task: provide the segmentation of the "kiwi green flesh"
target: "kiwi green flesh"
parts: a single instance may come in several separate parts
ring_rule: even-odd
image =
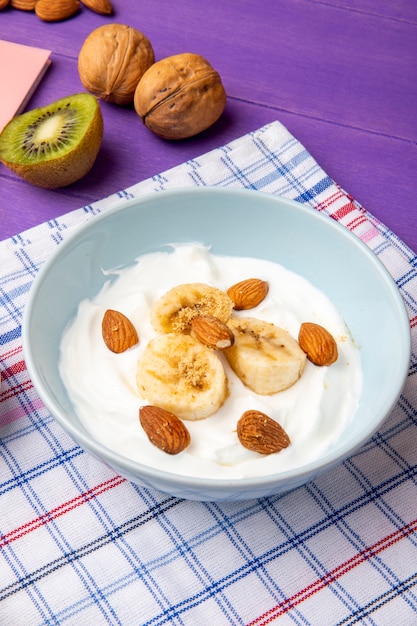
[[[102,114],[96,98],[90,94],[83,93],[69,96],[44,107],[38,108],[16,117],[6,126],[0,135],[0,160],[14,172],[34,185],[47,188],[54,188],[71,184],[86,174],[94,163],[101,145],[103,130]]]

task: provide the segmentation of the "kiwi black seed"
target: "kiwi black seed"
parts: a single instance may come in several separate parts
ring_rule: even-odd
[[[103,120],[101,110],[97,100],[92,94],[82,93],[68,96],[44,107],[34,109],[16,117],[9,122],[0,134],[0,162],[27,181],[38,186],[51,189],[66,186],[78,180],[86,174],[94,164],[101,145],[103,133]]]

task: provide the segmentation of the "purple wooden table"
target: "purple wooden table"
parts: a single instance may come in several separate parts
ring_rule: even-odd
[[[85,8],[76,17],[60,23],[43,23],[34,14],[9,8],[0,12],[0,38],[52,49],[52,65],[28,107],[43,105],[71,93],[84,91],[77,72],[77,56],[82,43],[91,30],[111,21],[129,24],[144,32],[151,39],[157,59],[184,51],[196,52],[207,58],[221,75],[228,95],[227,108],[220,121],[205,133],[185,141],[172,143],[159,139],[144,127],[132,108],[103,104],[105,135],[102,148],[94,168],[85,178],[69,187],[55,191],[47,191],[28,185],[0,166],[0,240],[44,221],[85,205],[208,151],[276,119],[282,122],[306,147],[327,172],[373,214],[388,226],[416,252],[417,248],[416,140],[417,86],[417,3],[412,0],[290,0],[215,0],[209,5],[188,0],[144,2],[133,0],[113,0],[115,14],[111,18],[98,15]]]

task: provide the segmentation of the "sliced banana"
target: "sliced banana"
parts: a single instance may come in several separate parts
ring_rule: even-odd
[[[175,414],[182,419],[197,420],[205,418],[217,412],[224,402],[228,394],[227,380],[223,366],[215,352],[203,345],[191,336],[174,333],[157,335],[148,344],[139,362],[137,372],[136,380],[140,395],[150,403],[169,411]]]
[[[191,327],[191,323],[194,317],[201,315],[211,315],[219,318],[226,323],[230,319],[233,308],[233,302],[225,292],[219,289],[203,283],[190,283],[176,286],[164,294],[153,306],[151,310],[151,323],[157,333],[168,333],[172,332],[189,334]]]
[[[235,336],[234,345],[223,351],[232,369],[245,385],[259,395],[271,395],[289,388],[300,378],[306,363],[306,356],[295,339],[286,331],[271,323],[248,317],[246,318],[232,318],[228,323]]]

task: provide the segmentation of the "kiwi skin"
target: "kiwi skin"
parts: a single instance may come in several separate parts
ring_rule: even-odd
[[[13,172],[33,185],[48,189],[53,189],[69,185],[83,177],[93,166],[101,146],[103,134],[103,119],[101,110],[97,99],[90,94],[82,93],[68,96],[43,107],[37,108],[15,117],[9,122],[0,134],[0,161]],[[44,120],[54,115],[60,115],[60,109],[76,108],[78,115],[74,124],[78,127],[69,141],[53,150],[47,150],[43,154],[27,155],[22,145],[22,133],[31,132],[32,125],[40,124]]]

